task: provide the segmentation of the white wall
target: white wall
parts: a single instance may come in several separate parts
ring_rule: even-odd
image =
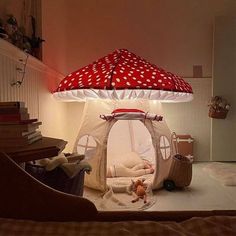
[[[236,0],[230,0],[124,0],[114,1],[106,0],[42,0],[43,24],[43,36],[46,40],[44,47],[44,61],[53,68],[65,74],[69,73],[112,51],[117,48],[126,48],[156,64],[168,70],[185,77],[193,77],[192,65],[203,65],[203,76],[211,77],[212,73],[212,50],[213,24],[215,15],[228,15],[235,14],[236,10]]]
[[[67,67],[70,62],[68,60],[70,52],[68,49],[70,42],[67,32],[69,30],[73,30],[72,25],[68,30],[67,26],[67,16],[69,13],[67,10],[67,5],[65,0],[48,0],[46,1],[42,1],[42,22],[43,34],[42,38],[44,38],[45,42],[43,45],[43,53],[42,51],[43,58],[43,62],[55,70],[63,74],[66,74],[68,69]]]
[[[66,103],[67,109],[67,121],[66,132],[68,144],[67,143],[67,148],[68,152],[72,152],[78,133],[81,122],[82,114],[85,102],[80,103],[76,102],[68,102],[70,103]]]
[[[212,82],[212,78],[185,78],[185,80],[191,84],[193,88],[194,92],[194,100],[190,102],[186,103],[181,103],[169,104],[167,103],[163,104],[163,108],[166,119],[170,129],[178,134],[190,134],[194,139],[194,159],[198,161],[210,161],[210,146],[211,120],[208,116],[208,108],[207,104],[211,97]]]

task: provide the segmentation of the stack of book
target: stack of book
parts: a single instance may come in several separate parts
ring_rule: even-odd
[[[29,114],[24,102],[0,102],[0,149],[6,149],[26,146],[42,138],[41,132],[37,129],[42,123],[35,119],[30,119]]]

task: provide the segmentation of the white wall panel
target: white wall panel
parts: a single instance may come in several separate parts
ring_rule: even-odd
[[[0,54],[0,97],[1,101],[24,101],[27,107],[32,118],[38,118],[39,115],[38,110],[39,105],[38,100],[38,86],[40,81],[38,80],[37,75],[33,69],[29,67],[26,68],[26,73],[25,73],[23,82],[21,86],[15,85],[10,85],[17,81],[22,79],[22,73],[16,70],[17,67],[23,67],[20,62],[11,58],[6,55]]]
[[[194,139],[194,161],[210,161],[210,140],[211,120],[208,116],[208,108],[207,104],[211,97],[212,83],[212,78],[183,78],[190,83],[193,88],[194,93],[194,97],[193,101],[186,103],[163,104],[163,108],[167,121],[167,123],[170,129],[178,134],[190,134]]]

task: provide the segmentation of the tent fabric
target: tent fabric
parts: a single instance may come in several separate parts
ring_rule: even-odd
[[[83,100],[87,98],[91,99],[95,98],[108,99],[126,99],[143,98],[157,100],[162,100],[167,99],[176,101],[191,100],[193,91],[190,85],[178,76],[154,65],[148,62],[144,59],[130,52],[126,49],[118,49],[104,57],[66,76],[60,83],[54,94],[58,99],[70,100],[71,99]]]
[[[154,112],[158,114],[163,115],[160,103],[156,103],[155,106],[150,106],[148,101],[136,101],[132,103],[125,101],[116,102],[114,101],[99,101],[99,106],[97,101],[88,101],[85,105],[82,121],[74,147],[74,152],[78,152],[78,144],[83,136],[90,135],[96,143],[96,147],[89,151],[89,155],[82,153],[80,154],[85,154],[86,161],[91,165],[92,169],[91,173],[85,177],[85,185],[91,188],[103,191],[107,189],[106,179],[107,161],[108,146],[107,145],[109,137],[109,133],[115,123],[120,122],[114,119],[107,121],[99,118],[100,114],[111,113],[114,109],[122,107],[141,109],[145,111],[148,110],[154,113]],[[152,188],[155,189],[160,188],[164,179],[168,176],[170,166],[172,159],[171,157],[175,152],[171,145],[171,133],[166,124],[165,119],[161,121],[154,121],[146,119],[147,120],[140,120],[145,126],[151,134],[152,144],[155,150],[156,168],[153,178]],[[162,136],[166,137],[171,147],[171,153],[170,157],[163,159],[160,147],[160,141]]]
[[[54,92],[53,95],[57,100],[68,101],[75,101],[82,102],[88,100],[94,100],[99,99],[108,100],[106,99],[115,100],[134,100],[138,99],[157,100],[163,102],[187,102],[193,99],[193,93],[177,92],[172,91],[152,90],[129,89],[121,90],[112,90],[96,89],[92,88],[90,89],[77,89]]]

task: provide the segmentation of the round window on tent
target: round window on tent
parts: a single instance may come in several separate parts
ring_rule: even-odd
[[[83,154],[85,155],[85,159],[91,159],[94,155],[96,150],[97,144],[97,143],[94,137],[90,135],[83,135],[79,140],[77,146],[77,151],[79,154]]]
[[[160,138],[160,148],[161,154],[163,159],[166,160],[170,158],[171,151],[170,144],[170,143],[167,137],[163,135]]]

